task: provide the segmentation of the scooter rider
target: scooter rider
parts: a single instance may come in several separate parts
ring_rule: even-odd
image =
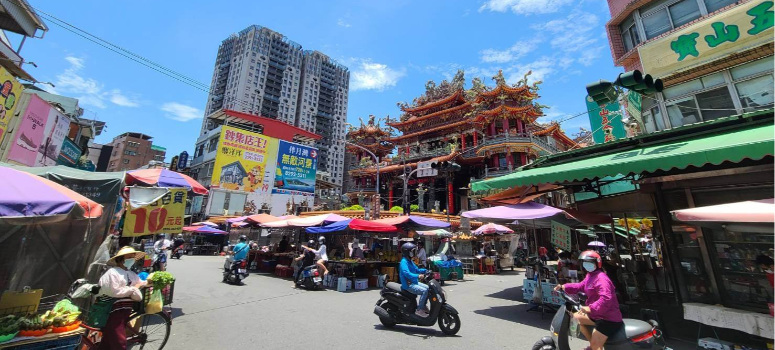
[[[239,243],[234,246],[232,251],[233,255],[233,261],[238,261],[246,259],[250,248],[249,244],[247,242],[247,238],[244,234],[239,237]]]
[[[177,251],[178,249],[182,249],[182,248],[185,243],[185,241],[182,234],[178,234],[174,241],[173,242],[172,249],[173,253]]]
[[[420,296],[417,306],[416,315],[423,317],[427,317],[429,311],[426,305],[428,297],[429,286],[418,281],[424,277],[428,270],[419,268],[415,265],[412,259],[416,254],[416,246],[412,243],[406,243],[401,246],[402,258],[399,267],[399,277],[402,285],[402,289]]]
[[[293,281],[298,282],[301,276],[302,276],[302,272],[306,267],[310,266],[315,265],[315,253],[311,250],[307,250],[305,249],[302,255],[294,259],[294,262],[302,261],[301,265],[297,271]],[[310,239],[307,246],[314,249],[315,245],[315,241]]]
[[[583,291],[587,296],[587,306],[583,306],[580,311],[574,314],[574,318],[582,325],[581,331],[590,342],[590,350],[602,350],[604,345],[608,338],[620,330],[624,325],[613,283],[602,269],[602,257],[596,252],[589,250],[582,253],[579,257],[583,268],[589,273],[581,283],[568,283],[556,286],[555,290],[561,289],[570,294],[576,294]],[[595,326],[591,333],[589,328],[583,326]]]
[[[321,236],[318,239],[319,248],[315,249],[307,246],[302,246],[305,250],[313,252],[316,256],[317,260],[318,259],[316,263],[318,267],[324,271],[324,276],[328,275],[329,272],[325,264],[328,260],[327,253],[327,248],[325,242],[325,237]]]

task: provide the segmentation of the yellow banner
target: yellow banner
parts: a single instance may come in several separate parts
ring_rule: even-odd
[[[273,164],[276,160],[278,144],[278,140],[274,138],[232,127],[223,126],[220,137],[212,176],[211,187],[249,192],[268,191],[271,186],[271,175],[266,170],[267,164]]]
[[[0,94],[0,104],[2,104],[2,108],[0,108],[0,143],[2,143],[4,135],[14,116],[15,108],[23,88],[21,84],[3,67],[0,67]]]
[[[644,72],[650,74],[656,78],[667,76],[692,68],[712,62],[731,54],[760,46],[773,41],[773,1],[755,0],[740,5],[736,7],[703,20],[665,37],[643,45],[638,50]]]
[[[135,208],[130,205],[128,209],[124,220],[122,237],[132,237],[163,233],[168,234],[181,233],[184,221],[187,192],[186,188],[169,188],[169,192],[160,199],[149,205]]]

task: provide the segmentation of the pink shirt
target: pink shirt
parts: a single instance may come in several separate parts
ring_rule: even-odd
[[[589,273],[581,283],[570,283],[564,284],[565,291],[569,294],[576,294],[583,291],[587,296],[587,305],[590,309],[589,318],[596,320],[604,320],[614,322],[621,322],[622,318],[615,292],[614,286],[612,282],[602,269],[599,269]]]

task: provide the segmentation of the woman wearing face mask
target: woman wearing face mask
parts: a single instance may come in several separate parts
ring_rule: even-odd
[[[561,289],[570,294],[576,294],[583,291],[587,296],[587,306],[582,307],[580,311],[574,314],[574,318],[583,326],[594,326],[592,333],[588,327],[580,327],[581,331],[590,342],[590,350],[602,350],[607,339],[618,331],[624,326],[614,286],[612,282],[602,269],[602,260],[599,254],[593,251],[585,251],[579,256],[579,260],[587,274],[583,281],[579,283],[570,283],[556,286],[555,290]]]
[[[145,253],[137,251],[130,247],[122,247],[107,263],[111,268],[104,273],[99,280],[100,292],[98,299],[109,299],[113,301],[113,306],[106,323],[102,330],[103,336],[98,349],[126,349],[126,333],[125,326],[131,313],[134,302],[143,300],[139,288],[145,285],[145,281],[141,281],[137,274],[130,270],[136,261],[143,258]]]

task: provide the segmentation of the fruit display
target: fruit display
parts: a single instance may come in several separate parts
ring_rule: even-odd
[[[47,334],[53,322],[49,320],[44,320],[42,316],[36,313],[35,314],[31,314],[21,318],[19,325],[20,330],[19,335],[24,336],[41,336]]]
[[[6,341],[11,339],[18,333],[19,329],[19,325],[20,321],[18,317],[14,315],[8,315],[0,318],[0,342]]]

